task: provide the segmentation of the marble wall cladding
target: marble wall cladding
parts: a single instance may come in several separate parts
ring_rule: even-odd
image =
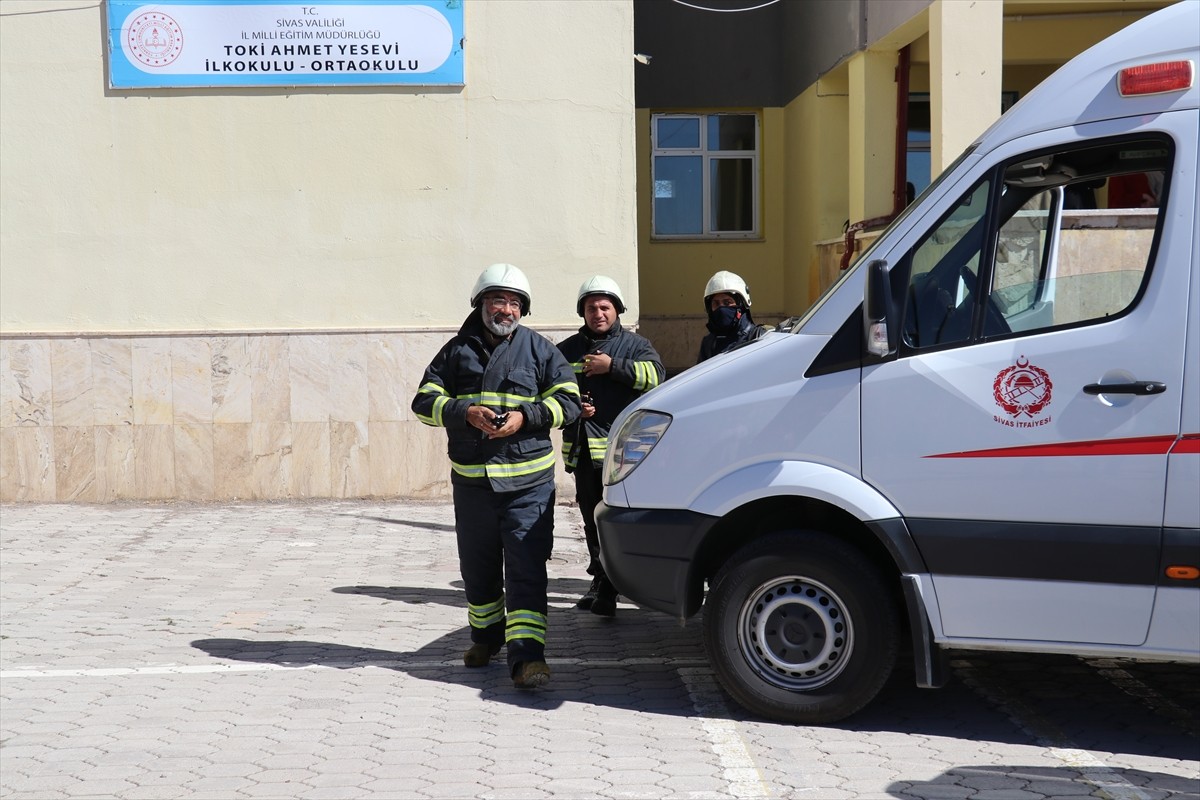
[[[171,340],[163,338],[134,339],[131,347],[133,386],[133,424],[137,426],[173,424],[173,385],[171,347]]]
[[[95,477],[96,450],[95,445],[95,432],[93,427],[78,427],[56,426],[51,428],[53,439],[56,499],[77,502],[93,502],[97,499]]]
[[[251,402],[251,423],[270,423],[290,420],[291,402],[290,369],[289,361],[290,339],[304,337],[280,335],[249,336],[248,343],[250,367]]]
[[[204,424],[213,422],[214,401],[211,346],[206,340],[192,337],[181,337],[170,340],[171,398],[173,424]]]
[[[289,419],[295,423],[328,423],[330,416],[330,391],[331,353],[328,335],[289,336],[287,353],[290,412]]]
[[[329,345],[328,417],[331,422],[354,423],[368,421],[370,405],[369,357],[371,351],[367,335],[332,335],[328,337]]]
[[[211,360],[210,372],[213,392],[213,407],[212,422],[217,423],[249,423],[251,419],[251,369],[248,336],[220,336],[209,339]]]
[[[134,428],[128,424],[119,426],[97,426],[95,432],[96,460],[96,498],[98,502],[109,502],[125,499],[133,499],[137,497],[134,480]]]
[[[642,317],[638,332],[650,340],[662,359],[669,377],[680,373],[695,364],[703,336],[707,333],[705,317],[698,315],[694,317]]]
[[[175,497],[186,500],[200,500],[216,498],[215,483],[216,478],[214,456],[214,426],[207,424],[176,424],[173,429]]]
[[[452,332],[398,332],[165,336],[0,338],[0,500],[34,502],[110,502],[135,499],[207,500],[395,496],[448,498],[450,491],[444,432],[419,424],[409,407],[426,367]],[[558,480],[562,497],[573,497],[573,483],[560,469]],[[566,329],[546,334],[555,342],[570,332]]]
[[[27,426],[52,426],[52,375],[50,342],[46,340],[0,340],[0,427]]]
[[[392,422],[411,417],[410,405],[412,396],[399,393],[397,389],[405,384],[405,371],[403,337],[399,334],[385,334],[371,338],[368,347],[368,419],[375,422],[387,421]],[[419,382],[427,361],[411,380]],[[414,374],[410,367],[409,376]],[[414,393],[418,386],[412,386]]]
[[[92,362],[88,339],[60,339],[51,341],[51,350],[52,418],[55,426],[90,427],[95,424]]]
[[[326,422],[293,422],[292,427],[291,447],[292,459],[292,495],[303,498],[328,497],[333,496],[330,423]]]
[[[339,498],[361,497],[370,495],[370,455],[368,429],[368,422],[331,421],[330,429],[331,496]]]
[[[132,341],[128,339],[97,339],[90,342],[92,374],[93,409],[96,425],[133,425],[133,370]]]
[[[254,459],[250,423],[225,423],[213,425],[213,452],[214,478],[213,499],[225,500],[251,498],[253,494]]]
[[[53,460],[53,427],[0,427],[0,501],[28,501],[43,502],[56,500],[56,471]]]

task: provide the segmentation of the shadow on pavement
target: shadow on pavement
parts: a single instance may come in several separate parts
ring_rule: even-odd
[[[354,514],[345,514],[348,516],[390,524],[402,525],[408,527],[447,532],[454,533],[456,529],[453,523],[448,524],[417,520],[400,519],[370,515]]]
[[[386,586],[360,585],[335,587],[331,591],[336,594],[365,595],[385,600],[417,604],[435,603],[452,607],[462,607],[465,611],[466,603],[461,580],[450,581],[450,589],[439,587]],[[548,583],[548,596],[551,604],[558,602],[573,602],[587,590],[591,579],[551,578]]]
[[[479,691],[481,699],[537,708],[554,708],[568,701],[672,715],[695,716],[686,681],[678,669],[705,664],[698,623],[683,627],[666,615],[622,603],[615,618],[602,617],[574,608],[574,601],[587,589],[589,579],[551,578],[548,589],[550,601],[547,658],[553,672],[551,684],[535,693],[514,688],[500,653],[487,668],[469,669],[462,665],[461,654],[470,644],[469,630],[464,625],[413,651],[375,649],[322,641],[221,638],[199,639],[190,643],[214,658],[295,668],[314,667],[353,669],[372,667],[402,671],[419,678],[472,687]],[[466,599],[460,588],[358,585],[334,587],[332,593],[368,596],[418,605],[433,603],[462,609],[462,621],[466,621]]]
[[[442,636],[414,650],[388,650],[306,640],[199,639],[191,644],[215,658],[292,667],[361,668],[371,666],[404,672],[417,678],[474,688],[481,700],[552,709],[567,701],[681,717],[701,716],[764,723],[727,697],[723,709],[708,702],[702,715],[693,697],[713,680],[704,649],[700,616],[683,625],[665,614],[622,603],[615,618],[605,618],[574,608],[574,602],[587,587],[587,579],[551,578],[549,585],[549,635],[546,654],[554,675],[548,687],[535,693],[514,689],[500,655],[488,668],[467,669],[460,656],[469,644],[465,598],[459,583],[439,587],[358,585],[333,587],[334,594],[366,596],[417,605],[436,604],[462,611]],[[901,651],[894,674],[873,702],[849,719],[824,727],[857,732],[894,732],[1023,745],[1170,758],[1193,762],[1200,749],[1196,720],[1200,719],[1200,686],[1194,669],[1149,663],[1092,663],[1070,656],[980,652],[956,656],[951,662],[953,677],[944,688],[932,690],[915,687],[911,653]],[[1082,768],[1049,773],[1049,780],[1089,771]]]
[[[954,767],[931,781],[896,782],[888,786],[887,792],[895,797],[910,800],[965,796],[963,789],[1015,796],[1064,798],[1071,797],[1148,797],[1147,792],[1164,799],[1191,800],[1200,796],[1200,786],[1196,781],[1180,776],[1134,769],[1106,767],[1064,767],[996,765]]]

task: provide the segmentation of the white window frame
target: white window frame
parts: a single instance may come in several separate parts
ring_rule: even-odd
[[[761,238],[761,223],[760,194],[761,114],[751,111],[704,113],[656,113],[651,115],[651,240],[735,239],[752,240]],[[659,234],[655,213],[654,189],[657,178],[655,171],[657,159],[662,156],[701,156],[702,186],[702,228],[700,233],[672,234]],[[711,178],[712,162],[722,159],[741,159],[751,161],[752,184],[751,189],[752,227],[751,231],[718,231],[712,229],[712,193]],[[708,119],[720,116],[748,116],[754,119],[754,150],[721,150],[708,148]],[[658,143],[658,121],[663,119],[694,119],[698,121],[700,135],[698,148],[659,148]]]

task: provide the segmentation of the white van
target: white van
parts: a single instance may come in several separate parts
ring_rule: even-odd
[[[703,608],[705,645],[720,682],[740,704],[764,717],[802,723],[831,722],[855,713],[875,696],[893,669],[904,635],[911,637],[919,686],[943,684],[947,651],[983,649],[1200,662],[1200,226],[1197,215],[1200,2],[1183,2],[1142,19],[1072,60],[1007,112],[899,217],[794,327],[695,366],[639,399],[618,418],[606,453],[604,501],[597,512],[605,569],[623,594],[639,605],[687,619]]]

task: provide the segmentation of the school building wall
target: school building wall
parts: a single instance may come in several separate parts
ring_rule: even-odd
[[[4,0],[0,19],[0,500],[103,502],[128,498],[440,497],[449,494],[444,432],[419,424],[408,409],[426,363],[469,314],[468,294],[480,270],[496,261],[514,262],[529,275],[534,296],[528,324],[557,340],[576,329],[576,288],[591,274],[608,274],[626,290],[627,326],[638,321],[631,0],[569,3],[465,1],[465,87],[163,89],[114,91],[106,88],[103,7],[38,0]]]

